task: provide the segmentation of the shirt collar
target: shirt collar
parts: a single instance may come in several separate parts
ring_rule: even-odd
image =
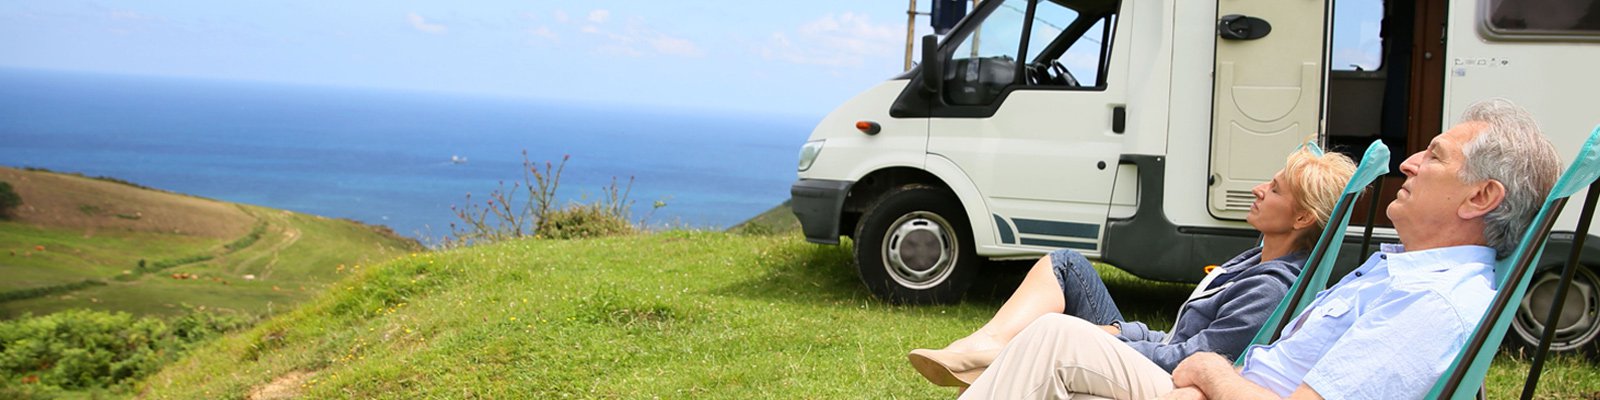
[[[1493,248],[1477,245],[1469,245],[1445,247],[1418,251],[1404,251],[1403,246],[1397,245],[1385,244],[1382,249],[1391,273],[1421,273],[1442,271],[1458,265],[1473,263],[1491,267],[1495,264],[1496,254]]]

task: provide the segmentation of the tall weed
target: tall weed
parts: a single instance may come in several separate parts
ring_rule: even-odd
[[[601,196],[593,201],[578,201],[560,205],[557,194],[562,174],[571,155],[564,156],[559,163],[546,161],[541,165],[530,160],[524,149],[521,181],[513,181],[509,188],[503,181],[480,202],[474,201],[470,193],[466,195],[465,205],[450,207],[459,221],[450,225],[452,236],[444,239],[440,245],[447,248],[467,246],[527,237],[554,239],[571,239],[630,234],[641,230],[631,219],[630,210],[634,203],[629,197],[634,181],[630,176],[626,184],[620,184],[614,176],[609,184],[601,189]],[[664,207],[664,202],[656,201],[652,210]]]

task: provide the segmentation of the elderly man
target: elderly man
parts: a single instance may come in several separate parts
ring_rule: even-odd
[[[1509,256],[1559,174],[1558,157],[1529,114],[1506,100],[1495,99],[1473,104],[1463,115],[1462,122],[1434,139],[1425,150],[1409,157],[1399,169],[1408,177],[1387,210],[1404,246],[1387,246],[1314,300],[1271,345],[1250,348],[1243,354],[1244,368],[1236,370],[1228,359],[1213,353],[1198,353],[1184,360],[1170,375],[1094,325],[1059,316],[1042,317],[1019,335],[961,398],[1068,398],[1077,393],[1116,398],[1385,398],[1419,398],[1427,392],[1468,338],[1493,297],[1494,260]]]

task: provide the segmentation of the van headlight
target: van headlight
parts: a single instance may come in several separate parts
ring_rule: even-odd
[[[809,169],[822,150],[825,140],[809,141],[803,145],[800,151],[798,169],[800,171],[805,171]]]

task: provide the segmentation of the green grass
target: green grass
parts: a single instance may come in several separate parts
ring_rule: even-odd
[[[342,277],[339,267],[379,262],[419,250],[412,242],[374,233],[371,228],[345,221],[252,206],[242,206],[260,222],[249,233],[232,240],[207,239],[184,235],[107,230],[89,237],[77,232],[0,222],[0,249],[11,249],[18,254],[0,263],[0,268],[8,277],[0,287],[0,292],[70,283],[91,279],[105,281],[105,285],[29,299],[0,302],[0,318],[13,318],[28,313],[39,315],[75,308],[128,312],[138,315],[179,315],[195,307],[257,315],[281,311],[315,295]],[[140,258],[151,268],[148,273],[128,275],[123,272],[136,272]],[[201,279],[172,279],[178,273],[196,275]],[[34,246],[44,246],[47,251],[37,252]],[[174,261],[169,268],[164,261]]]
[[[0,292],[75,282],[85,279],[108,279],[126,270],[136,269],[141,258],[149,262],[195,254],[220,244],[223,241],[192,236],[108,230],[89,235],[83,232],[36,227],[9,221],[0,221],[0,266],[0,271],[7,279],[0,279]],[[44,251],[36,250],[42,246]]]
[[[799,232],[801,228],[800,223],[793,213],[790,203],[786,200],[785,202],[731,227],[727,231],[744,234],[785,234],[793,232]]]
[[[351,269],[353,276],[296,309],[201,348],[139,385],[145,398],[243,398],[275,381],[274,388],[310,398],[950,398],[954,391],[931,386],[907,366],[904,355],[911,348],[941,346],[981,325],[1004,299],[1006,290],[985,286],[969,301],[954,306],[904,306],[885,304],[867,294],[852,270],[847,246],[814,246],[793,235],[744,235],[679,231],[659,234],[572,241],[526,240],[438,253],[416,254],[377,265]],[[1193,286],[1144,282],[1108,267],[1101,273],[1127,315],[1162,327],[1170,325],[1171,311]],[[1546,374],[1543,393],[1556,398],[1592,396],[1600,387],[1593,363],[1565,358]],[[1521,373],[1516,362],[1499,362],[1493,370],[1491,397],[1507,397],[1521,385],[1505,383]]]

